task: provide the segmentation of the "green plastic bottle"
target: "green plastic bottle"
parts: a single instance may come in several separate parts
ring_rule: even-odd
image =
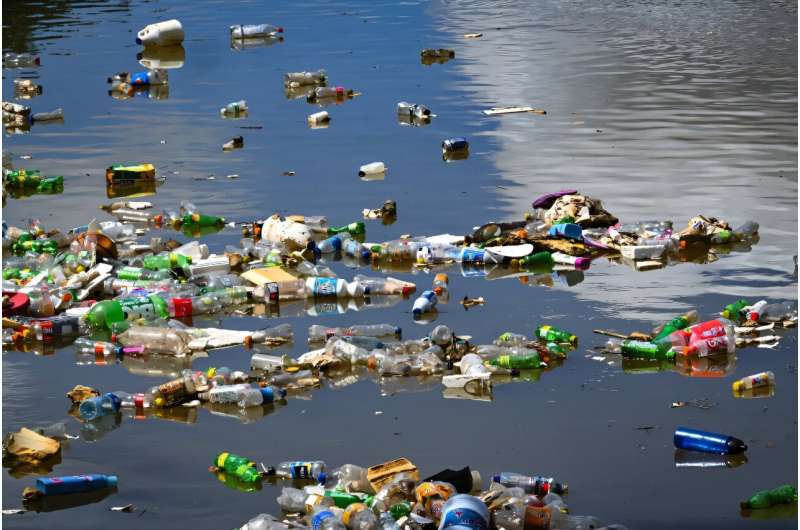
[[[20,237],[17,241],[12,244],[11,252],[17,255],[21,255],[27,252],[32,252],[38,254],[48,253],[49,254],[56,254],[58,251],[58,244],[55,240],[47,239],[29,239]]]
[[[43,178],[39,170],[31,170],[20,169],[20,170],[7,172],[5,176],[5,182],[7,186],[21,188],[35,188]]]
[[[52,176],[41,179],[36,188],[36,192],[42,194],[52,194],[59,193],[63,191],[63,176]]]
[[[741,299],[733,303],[726,305],[724,309],[721,313],[721,316],[725,318],[737,320],[741,320],[741,316],[740,312],[746,307],[750,305],[748,301],[744,299]]]
[[[570,333],[548,325],[541,325],[536,328],[535,336],[540,339],[550,342],[569,343],[574,346],[577,345],[577,337]]]
[[[10,267],[3,269],[3,280],[10,280],[19,279],[21,276],[21,269],[14,267]]]
[[[566,349],[560,344],[555,342],[547,342],[546,347],[547,351],[555,357],[560,358],[566,358],[568,353]]]
[[[111,329],[112,325],[119,322],[136,320],[140,318],[151,320],[158,318],[168,318],[169,314],[166,301],[158,295],[153,294],[146,296],[125,298],[118,300],[107,300],[95,303],[86,316],[86,320],[93,329]]]
[[[369,505],[372,501],[372,497],[368,496],[365,499],[360,496],[337,489],[326,490],[324,496],[333,499],[335,506],[343,509],[352,504],[363,502]]]
[[[520,261],[520,265],[527,269],[531,269],[536,272],[545,273],[551,271],[555,263],[550,252],[548,251],[540,251],[542,252],[537,252],[524,257]]]
[[[222,469],[228,474],[245,483],[251,483],[261,481],[262,477],[254,462],[244,457],[229,453],[223,452],[218,455],[214,460],[214,464],[217,468]]]
[[[697,321],[697,317],[698,315],[696,310],[692,310],[681,316],[675,318],[663,325],[663,327],[655,335],[652,340],[656,342],[668,336],[675,331],[685,328]]]
[[[614,353],[622,354],[623,357],[658,360],[667,359],[674,359],[675,355],[674,351],[669,343],[656,343],[644,341],[628,340],[610,339],[606,345],[606,349]]]
[[[396,520],[400,519],[401,517],[408,516],[411,512],[412,507],[410,503],[406,501],[402,501],[404,502],[399,502],[393,505],[388,509],[393,518]]]
[[[185,214],[182,218],[182,225],[194,225],[202,227],[206,227],[210,226],[219,227],[224,226],[226,220],[222,217],[209,215],[205,215],[198,213],[193,213],[189,214]]]
[[[747,500],[741,502],[740,505],[742,510],[762,509],[769,508],[776,505],[793,503],[798,501],[797,489],[793,486],[789,485],[784,485],[770,490],[765,490],[757,492]]]
[[[167,279],[171,277],[168,270],[152,270],[136,267],[126,266],[118,269],[116,273],[118,279],[135,281],[146,280],[160,280]]]
[[[540,368],[542,364],[541,359],[538,354],[527,354],[523,355],[502,355],[488,361],[490,365],[508,369],[529,369]]]
[[[354,236],[356,235],[360,235],[365,233],[365,223],[360,221],[349,224],[341,227],[330,227],[326,230],[328,235],[333,235],[346,232]]]
[[[192,263],[192,258],[181,254],[171,253],[166,254],[162,254],[146,256],[143,261],[143,268],[151,270],[183,269]]]

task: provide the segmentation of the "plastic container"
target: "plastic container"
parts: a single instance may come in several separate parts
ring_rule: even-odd
[[[678,427],[674,434],[674,444],[676,448],[709,453],[722,454],[740,454],[747,450],[747,445],[742,441],[731,436],[693,429],[685,427]]]
[[[775,384],[775,377],[774,373],[770,371],[767,371],[756,374],[747,376],[732,383],[732,390],[735,392],[741,392],[746,390],[750,390],[755,388],[771,386]]]
[[[385,175],[387,168],[383,162],[373,162],[368,164],[362,165],[359,169],[358,176],[362,178],[367,178],[374,177],[380,175]]]
[[[181,23],[176,19],[169,20],[148,25],[137,33],[136,43],[141,45],[150,46],[159,46],[181,44],[184,39],[184,31]]]
[[[233,25],[229,27],[231,39],[239,39],[258,38],[273,37],[284,32],[282,27],[275,26],[268,24],[251,24],[249,25]]]
[[[488,530],[489,526],[490,516],[489,512],[485,504],[477,498],[470,495],[462,494],[456,494],[448,499],[446,503],[442,506],[439,526],[439,530],[450,528],[454,530]]]
[[[425,290],[414,302],[412,308],[412,314],[416,317],[418,317],[425,313],[428,313],[434,310],[437,304],[437,297],[433,290]]]
[[[37,479],[36,484],[36,489],[44,495],[57,495],[68,494],[92,491],[109,488],[116,488],[118,484],[118,479],[116,475],[112,475],[93,474],[91,475],[83,475],[41,478]]]

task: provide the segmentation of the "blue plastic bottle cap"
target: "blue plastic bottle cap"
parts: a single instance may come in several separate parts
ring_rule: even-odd
[[[492,482],[496,482],[499,483],[501,479],[501,477],[498,473],[497,475],[493,475],[492,480]]]
[[[106,478],[107,487],[112,488],[116,488],[118,484],[118,477],[115,475],[107,475]]]
[[[325,484],[327,479],[327,475],[323,472],[320,472],[318,475],[317,480],[319,484],[323,485]]]
[[[287,394],[287,390],[283,388],[279,388],[281,389],[278,389],[278,394],[280,398],[285,398]]]
[[[141,45],[142,43],[141,39],[137,37],[136,40],[136,44],[137,44]]]
[[[402,331],[401,327],[397,326],[399,327],[395,327],[395,334],[398,338],[402,336]]]

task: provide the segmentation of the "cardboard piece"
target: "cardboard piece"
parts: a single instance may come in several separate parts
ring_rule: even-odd
[[[405,458],[401,458],[390,461],[377,465],[369,467],[367,471],[367,478],[375,491],[379,491],[384,485],[392,481],[395,476],[400,473],[406,473],[410,475],[414,481],[419,481],[420,478],[418,469],[412,462]]]

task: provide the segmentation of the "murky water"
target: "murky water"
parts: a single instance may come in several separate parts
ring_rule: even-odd
[[[103,170],[114,162],[152,161],[167,180],[152,199],[160,209],[188,198],[206,211],[240,221],[275,213],[325,214],[334,226],[358,219],[362,210],[395,198],[399,213],[396,224],[368,223],[368,240],[381,241],[405,234],[464,233],[485,221],[519,218],[537,194],[569,186],[603,199],[607,209],[624,220],[667,218],[679,223],[698,213],[723,217],[735,225],[752,218],[761,223],[761,241],[748,253],[722,255],[711,264],[686,263],[643,273],[600,259],[587,273],[528,282],[467,277],[450,270],[453,297],[484,296],[487,306],[465,312],[455,301],[441,307],[437,320],[483,344],[507,330],[528,333],[542,321],[575,331],[582,345],[562,366],[541,374],[539,380],[496,386],[491,403],[443,398],[439,382],[377,385],[371,378],[237,417],[229,411],[205,410],[175,418],[121,419],[86,430],[69,414],[64,393],[78,382],[108,390],[143,390],[185,367],[176,363],[78,366],[71,346],[45,353],[6,352],[3,357],[3,432],[64,420],[81,439],[70,442],[54,474],[117,473],[121,487],[115,496],[66,511],[3,517],[7,527],[235,527],[259,512],[276,513],[277,486],[249,494],[227,488],[206,470],[217,451],[228,450],[270,463],[292,458],[322,458],[332,466],[348,462],[369,465],[405,455],[425,471],[469,464],[486,475],[505,470],[547,474],[569,483],[571,511],[638,528],[746,528],[754,524],[738,515],[738,501],[759,489],[797,481],[797,333],[789,331],[777,350],[743,349],[712,377],[691,377],[677,369],[635,374],[628,365],[600,363],[584,356],[603,341],[591,329],[644,330],[691,307],[709,316],[734,297],[796,299],[797,209],[797,2],[491,2],[463,1],[442,3],[300,2],[265,7],[262,3],[5,2],[3,50],[40,52],[41,69],[3,72],[4,101],[11,98],[13,77],[34,77],[44,86],[44,95],[29,101],[35,112],[64,107],[64,124],[35,125],[27,135],[6,136],[3,150],[15,153],[14,165],[66,176],[64,194],[7,201],[3,219],[14,225],[36,216],[50,226],[65,228],[86,223],[106,199]],[[107,95],[106,76],[138,69],[134,33],[148,22],[179,17],[187,31],[184,66],[170,71],[169,98],[116,100]],[[750,445],[745,464],[735,468],[683,468],[673,455],[672,432],[678,424],[735,434]],[[433,326],[413,324],[408,300],[394,306],[313,317],[283,315],[282,319],[224,318],[220,324],[245,330],[290,321],[297,336],[291,355],[304,352],[307,325],[391,322],[401,325],[407,338],[421,337]],[[326,67],[334,84],[352,87],[364,95],[328,109],[333,118],[329,129],[308,130],[305,117],[317,108],[283,95],[283,72]],[[264,21],[286,27],[285,42],[241,51],[230,49],[226,31],[229,24]],[[771,399],[735,400],[729,391],[732,379],[769,368],[777,374],[777,392]],[[400,100],[426,103],[438,116],[428,128],[398,126],[393,107]],[[193,367],[246,367],[251,352],[232,347],[193,361]],[[471,139],[470,159],[447,164],[440,158],[440,140],[461,134]],[[527,103],[547,110],[547,116],[483,117],[482,108]],[[14,507],[33,476],[15,477],[7,469],[3,477],[3,507]],[[358,165],[383,159],[390,169],[384,182],[362,182],[355,176]],[[421,65],[418,53],[424,46],[456,49],[456,58],[445,64]],[[218,108],[240,98],[249,100],[249,119],[221,121]],[[214,251],[239,240],[235,231],[205,238]],[[221,144],[238,133],[245,137],[245,149],[222,154]],[[670,402],[707,398],[712,408],[670,408]],[[106,507],[130,503],[147,510],[130,515],[109,512]],[[763,528],[795,527],[795,520],[759,521]],[[425,288],[432,275],[397,273]],[[335,263],[336,271],[348,278],[355,272]],[[482,39],[463,39],[470,32],[484,32]]]

